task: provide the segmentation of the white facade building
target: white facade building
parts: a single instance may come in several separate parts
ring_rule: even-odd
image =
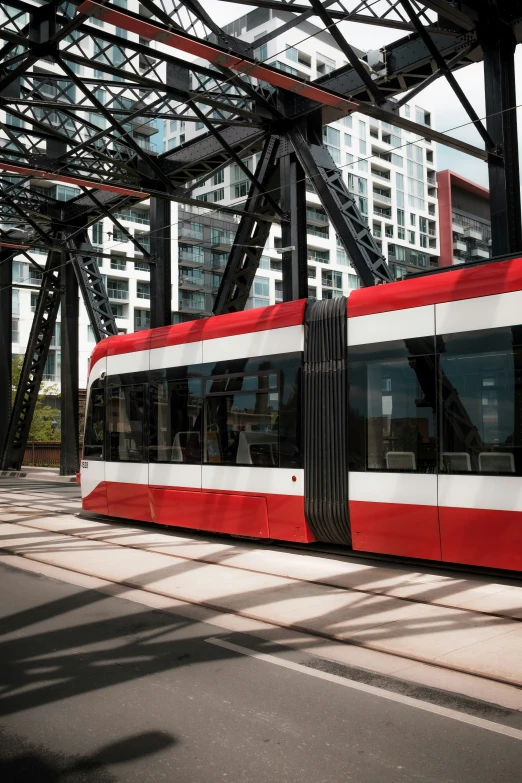
[[[342,168],[348,188],[356,197],[360,211],[367,221],[398,279],[407,273],[438,265],[439,252],[435,145],[389,124],[356,113],[323,128],[323,139],[336,163]],[[307,181],[307,199],[309,295],[322,299],[347,294],[359,285],[359,279],[336,235],[311,184]],[[256,57],[274,67],[307,80],[314,80],[346,64],[346,60],[329,33],[305,22],[280,36],[276,36],[256,50]],[[282,300],[281,254],[276,251],[281,244],[281,228],[274,224],[261,262],[249,304],[255,307]],[[207,182],[195,195],[203,200],[227,204],[243,203],[250,183],[238,166],[234,164]],[[275,10],[257,9],[224,27],[225,31],[250,42],[260,39],[289,20],[292,14]],[[173,121],[164,124],[165,149],[173,149],[205,130],[201,124]],[[420,106],[405,104],[400,113],[419,123],[433,126],[433,115]],[[245,160],[253,172],[259,156],[255,155]]]
[[[337,164],[342,168],[347,184],[398,278],[410,271],[437,265],[439,252],[436,188],[436,153],[433,145],[388,124],[355,114],[324,128],[324,141]],[[210,313],[239,218],[205,209],[205,201],[226,204],[244,202],[250,182],[235,163],[208,180],[194,195],[202,201],[201,209],[172,205],[171,217],[172,257],[172,309],[174,321]],[[123,332],[147,327],[150,323],[149,271],[131,242],[117,231],[107,217],[91,229],[93,244],[112,257],[99,259],[119,329]],[[309,296],[328,298],[346,294],[359,285],[358,277],[336,235],[311,184],[307,182]],[[347,62],[329,34],[306,22],[273,39],[256,51],[256,57],[280,69],[312,81]],[[13,266],[13,355],[25,352],[38,291],[38,275],[21,256]],[[256,307],[282,300],[281,247],[281,228],[274,224],[257,273],[249,305]],[[200,123],[165,120],[163,129],[150,120],[131,130],[136,141],[152,153],[174,148],[205,131]],[[291,17],[288,13],[261,9],[243,16],[224,29],[251,42],[280,26]],[[149,201],[117,214],[122,223],[144,243],[149,243]],[[85,386],[88,361],[95,340],[82,302],[80,313],[80,385]],[[46,370],[46,379],[59,383],[60,343],[58,328]],[[422,107],[405,105],[400,112],[420,123],[433,125],[433,116]],[[53,188],[54,197],[65,200],[77,194],[74,188],[36,180],[31,186]],[[138,0],[120,0],[116,4],[138,12]],[[91,77],[95,71],[78,66],[79,74]],[[46,255],[39,253],[32,256],[43,267]],[[251,156],[246,162],[254,170],[258,156]]]

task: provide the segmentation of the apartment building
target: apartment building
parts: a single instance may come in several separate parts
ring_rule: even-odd
[[[391,266],[395,278],[439,264],[436,164],[435,146],[392,125],[355,114],[324,128],[324,141],[336,163],[342,168],[348,185]],[[249,180],[235,163],[208,180],[194,195],[202,202],[200,208],[171,204],[172,310],[173,322],[210,314],[239,221],[238,217],[210,209],[204,204],[243,204],[249,189]],[[129,332],[150,326],[150,287],[148,266],[127,237],[106,217],[90,229],[93,245],[107,256],[99,261],[120,332]],[[307,227],[309,295],[322,299],[345,295],[359,286],[358,276],[325,213],[311,182],[307,182]],[[306,22],[261,46],[255,56],[283,71],[313,80],[346,63],[330,34]],[[27,343],[41,275],[22,258],[13,265],[13,354],[23,353]],[[138,144],[152,154],[172,149],[206,131],[201,123],[175,120],[159,123],[142,117],[126,128]],[[275,224],[265,247],[248,306],[255,307],[282,301],[281,228]],[[226,31],[252,42],[284,24],[291,16],[280,10],[257,9],[226,26]],[[150,240],[149,202],[144,202],[117,215],[120,221],[146,247]],[[89,357],[95,340],[82,302],[80,313],[80,385],[85,385]],[[60,328],[58,323],[45,373],[46,380],[60,382]],[[57,199],[69,200],[79,193],[75,188],[36,179],[30,187],[44,188]],[[422,124],[433,125],[433,114],[419,105],[405,105],[400,112]],[[115,4],[138,12],[138,0],[118,0]],[[101,75],[95,68],[76,66],[80,76]],[[103,128],[103,119],[93,113],[87,118]],[[45,255],[39,252],[32,257],[41,267],[45,262]],[[245,160],[250,169],[255,170],[256,154]],[[113,58],[119,58],[117,47],[113,47]],[[139,68],[147,65],[140,54]],[[129,38],[138,39],[133,33],[125,33]],[[101,54],[93,51],[94,62]],[[89,23],[104,26],[97,19]],[[49,85],[50,94],[57,88]],[[106,100],[101,89],[99,98]]]
[[[440,234],[440,266],[447,266],[491,258],[491,226],[489,193],[488,189],[449,170],[445,170],[437,173],[439,208]]]
[[[436,164],[436,146],[388,123],[354,114],[323,128],[323,140],[334,160],[342,169],[347,183],[392,269],[395,278],[400,279],[408,273],[439,265]],[[324,210],[311,182],[307,182],[307,231],[309,295],[321,299],[347,294],[359,285],[359,279]],[[254,52],[257,58],[287,73],[312,80],[341,67],[346,61],[330,34],[307,22],[263,44]],[[179,241],[180,284],[179,299],[182,314],[186,305],[193,311],[198,304],[210,305],[218,284],[221,259],[203,237],[200,247],[201,266],[197,277],[202,287],[199,292],[194,289],[194,275],[182,264],[188,248],[180,236]],[[249,303],[253,308],[282,300],[281,253],[281,228],[274,224],[262,258]],[[233,164],[193,193],[204,203],[243,204],[250,182],[239,166]],[[288,12],[258,8],[225,26],[223,30],[252,43],[286,23],[292,17]],[[164,136],[166,149],[173,149],[204,131],[202,123],[172,121],[165,123]],[[189,214],[178,212],[181,224],[210,237],[205,225],[211,211],[202,209]],[[420,106],[405,104],[400,113],[426,126],[433,126],[433,114]],[[251,171],[255,171],[258,155],[252,155],[244,161]]]

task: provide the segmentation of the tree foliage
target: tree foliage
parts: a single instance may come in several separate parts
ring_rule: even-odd
[[[35,409],[31,427],[29,434],[29,440],[40,441],[60,441],[60,412],[59,407],[56,408],[49,404],[49,398],[55,398],[59,401],[59,393],[57,385],[46,383],[42,383]],[[15,396],[23,365],[23,356],[14,356],[12,363],[12,405],[14,402]]]

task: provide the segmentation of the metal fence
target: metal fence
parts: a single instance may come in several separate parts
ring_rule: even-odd
[[[26,446],[23,465],[28,466],[53,467],[59,467],[60,463],[60,442],[41,442],[29,441]]]

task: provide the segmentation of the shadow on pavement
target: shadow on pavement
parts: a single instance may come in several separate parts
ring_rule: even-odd
[[[169,734],[158,731],[138,734],[102,747],[99,751],[87,757],[75,757],[65,754],[54,753],[1,729],[0,734],[0,778],[6,783],[113,783],[116,779],[109,768],[115,765],[134,761],[172,747],[176,740]]]

